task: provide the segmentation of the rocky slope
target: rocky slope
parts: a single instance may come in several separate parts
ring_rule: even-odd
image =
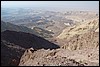
[[[37,15],[36,17],[28,19],[28,17],[26,20],[33,22],[38,21],[35,23],[29,23],[28,26],[29,27],[33,29],[26,28],[28,27],[14,25],[10,23],[4,23],[2,20],[1,23],[2,24],[1,27],[2,30],[1,35],[1,65],[4,66],[99,66],[99,20],[97,14],[95,13],[81,11],[77,12],[69,11],[71,12],[59,13],[58,11],[57,15],[55,12],[49,12],[44,13],[41,17],[41,13],[39,13],[40,16]],[[23,20],[18,20],[17,22],[20,24]],[[54,35],[53,39],[51,35],[52,34]],[[48,17],[48,13],[51,15],[49,16]],[[48,38],[48,40],[44,39],[45,38]],[[24,22],[25,20],[24,18]],[[27,25],[26,23],[25,25]],[[43,38],[41,37],[45,37]],[[44,16],[45,15],[47,16]],[[45,29],[47,30],[44,30]],[[28,33],[25,33],[26,32]],[[30,34],[31,33],[33,34]]]
[[[67,39],[74,36],[75,35],[80,35],[88,32],[89,31],[94,31],[99,28],[99,19],[94,19],[96,20],[92,20],[89,22],[87,22],[79,24],[76,25],[65,29],[63,31],[57,38],[60,39]]]
[[[1,32],[7,30],[15,31],[29,33],[34,34],[38,36],[40,36],[44,38],[48,38],[52,37],[52,35],[53,33],[46,30],[42,29],[38,27],[36,27],[32,29],[28,28],[24,26],[20,26],[12,24],[13,23],[5,22],[1,21]],[[48,34],[48,35],[47,36],[47,34]]]
[[[59,48],[58,50],[46,50],[42,49],[40,50],[34,51],[34,49],[30,48],[31,49],[27,49],[21,59],[20,62],[19,66],[84,66],[84,64],[82,64],[72,59],[68,59],[67,57],[61,57],[58,55],[55,54],[59,52]]]
[[[8,42],[4,40],[1,40],[1,66],[17,66],[18,65],[22,55],[24,53],[25,49],[26,48],[23,48],[13,43]]]
[[[1,32],[8,30],[15,31],[19,31],[28,33],[35,34],[39,34],[34,31],[24,26],[20,26],[12,24],[12,23],[1,21]]]
[[[76,35],[72,37],[68,40],[67,40],[65,44],[63,44],[62,48],[67,49],[73,50],[80,49],[78,50],[82,49],[80,50],[84,49],[95,48],[99,47],[99,33],[97,32],[87,32],[87,33],[80,35]]]
[[[2,40],[6,40],[7,41],[18,45],[24,48],[28,48],[33,47],[35,49],[42,49],[40,48],[48,49],[52,49],[59,48],[59,46],[48,41],[41,37],[37,36],[33,34],[21,32],[12,31],[8,30],[5,31],[1,33],[1,38]]]
[[[34,51],[34,49],[32,48],[26,50],[24,54],[21,58],[19,65],[20,66],[99,66],[99,21],[100,20],[97,19],[93,20],[93,21],[80,24],[76,25],[72,27],[65,28],[61,34],[53,40],[50,41],[55,42],[57,43],[55,44],[57,44],[62,48],[57,49],[49,50],[42,49]]]
[[[98,60],[99,62],[99,53],[98,55],[99,50],[88,50],[90,51],[83,50],[73,51],[73,52],[69,50],[63,49],[57,49],[51,50],[47,49],[49,50],[42,49],[35,51],[34,49],[30,48],[31,49],[27,49],[24,53],[24,54],[21,58],[19,65],[20,66],[98,66],[99,64]]]
[[[45,49],[54,49],[59,48],[59,46],[48,41],[38,36],[32,34],[21,32],[19,32],[7,30],[3,32],[1,32],[1,65],[4,66],[17,66],[18,65],[21,58],[21,57],[26,49],[30,48],[31,47],[35,49],[36,50],[44,48]]]

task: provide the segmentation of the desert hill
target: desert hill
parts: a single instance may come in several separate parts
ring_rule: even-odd
[[[44,48],[45,49],[55,49],[59,48],[59,46],[48,41],[40,37],[33,34],[21,32],[12,31],[8,30],[1,32],[1,54],[2,52],[1,59],[2,57],[1,61],[1,65],[6,66],[14,66],[18,65],[21,58],[21,57],[26,49],[30,48],[31,47],[35,49],[36,50]]]
[[[99,64],[99,21],[100,20],[97,19],[93,20],[94,21],[84,23],[78,24],[72,27],[68,27],[64,29],[62,33],[55,38],[54,37],[54,41],[52,40],[50,40],[57,43],[60,47],[61,48],[50,50],[41,49],[36,51],[35,52],[32,48],[25,51],[23,56],[22,56],[20,61],[19,66],[47,66],[51,65],[52,66],[82,66],[80,65],[85,66],[98,66]],[[33,50],[31,53],[31,50],[32,49]],[[28,52],[26,51],[28,50]],[[41,55],[41,59],[40,57]]]

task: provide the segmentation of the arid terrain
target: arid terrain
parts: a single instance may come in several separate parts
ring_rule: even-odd
[[[22,8],[16,9],[18,8],[8,9],[2,8],[1,13],[2,17],[1,15],[1,65],[4,66],[99,66],[99,13],[94,11],[60,11],[62,12],[53,11],[37,10],[30,8]]]
[[[99,24],[98,26],[99,20],[93,20],[95,21],[88,22],[83,24],[83,23],[75,27],[72,27],[67,29],[67,28],[63,30],[63,31],[60,35],[55,38],[56,42],[58,43],[60,47],[59,49],[47,50],[41,49],[41,50],[34,51],[34,50],[33,48],[32,50],[35,52],[30,52],[31,48],[30,50],[29,48],[28,50],[29,52],[25,52],[20,61],[20,66],[44,66],[42,65],[47,66],[74,66],[98,66],[99,64]]]

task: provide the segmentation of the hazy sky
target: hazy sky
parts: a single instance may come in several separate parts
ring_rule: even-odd
[[[78,9],[82,10],[80,9],[85,10],[99,10],[99,1],[1,1],[1,7],[49,7],[56,8],[54,7],[59,8],[67,8]]]

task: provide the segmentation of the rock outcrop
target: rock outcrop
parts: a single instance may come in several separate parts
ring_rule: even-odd
[[[19,62],[21,58],[21,57],[26,49],[30,48],[31,47],[35,49],[35,50],[44,48],[45,49],[55,49],[59,48],[59,46],[48,41],[42,38],[32,34],[21,32],[19,32],[7,30],[1,33],[1,65],[4,66],[18,66]]]
[[[13,43],[8,42],[4,40],[1,40],[1,66],[18,66],[20,60],[22,55],[23,55],[23,54],[25,50],[25,49]]]
[[[22,57],[21,58],[19,65],[20,66],[98,66],[99,64],[98,60],[99,62],[99,56],[98,52],[100,51],[97,50],[92,50],[92,49],[88,51],[85,50],[71,51],[64,49],[60,49],[48,50],[50,49],[46,50],[45,49],[35,50],[31,51],[31,49],[27,49],[24,53]]]
[[[73,59],[69,59],[66,57],[61,57],[56,55],[57,52],[59,52],[59,48],[58,50],[45,50],[43,49],[31,52],[30,50],[32,49],[27,49],[21,59],[20,62],[19,66],[83,66],[85,65],[78,62]]]
[[[61,48],[51,50],[47,50],[43,49],[35,50],[34,49],[30,48],[32,49],[27,49],[24,54],[21,58],[19,65],[20,66],[99,66],[99,24],[98,26],[99,22],[98,20],[95,20],[91,22],[82,23],[84,24],[79,24],[75,26],[64,29],[64,30],[59,36],[55,38],[54,42],[56,42]],[[29,50],[32,50],[33,50],[31,51]]]

